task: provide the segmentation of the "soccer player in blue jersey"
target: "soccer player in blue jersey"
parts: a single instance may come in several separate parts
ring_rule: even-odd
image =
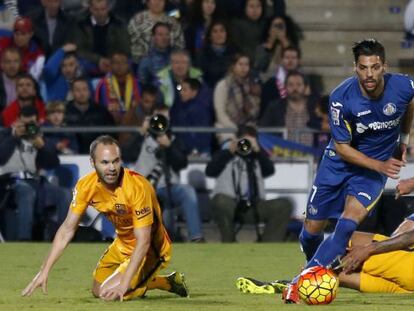
[[[301,247],[307,258],[306,268],[318,265],[329,266],[337,258],[345,253],[347,243],[357,226],[367,215],[381,196],[387,177],[397,179],[400,169],[404,166],[411,122],[414,114],[414,82],[404,75],[386,73],[385,50],[381,43],[373,39],[367,39],[356,43],[353,47],[355,76],[343,81],[330,95],[330,123],[332,139],[326,149],[309,196],[306,212],[306,217],[300,237]],[[296,277],[283,293],[286,303],[298,302]],[[327,239],[323,240],[323,231],[328,219],[338,219],[334,232]]]

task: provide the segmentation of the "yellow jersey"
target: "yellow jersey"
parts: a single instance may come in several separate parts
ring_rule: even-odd
[[[72,212],[79,215],[83,214],[89,205],[102,213],[112,222],[116,229],[118,246],[125,254],[130,254],[135,247],[136,241],[133,229],[151,225],[151,246],[156,253],[161,257],[165,254],[169,254],[171,247],[171,242],[163,225],[162,220],[161,209],[154,190],[151,184],[141,175],[133,171],[122,167],[120,175],[120,183],[114,192],[106,188],[101,182],[96,172],[93,172],[81,178],[76,185],[73,194],[73,198],[70,207]]]

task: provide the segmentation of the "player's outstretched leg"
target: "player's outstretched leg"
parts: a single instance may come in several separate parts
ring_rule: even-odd
[[[236,286],[240,291],[244,293],[259,294],[269,294],[282,293],[283,289],[286,288],[289,281],[283,280],[271,282],[265,282],[257,280],[252,278],[244,277],[239,277],[236,281]]]

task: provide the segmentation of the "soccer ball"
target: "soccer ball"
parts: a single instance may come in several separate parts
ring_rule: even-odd
[[[307,304],[311,305],[324,304],[329,304],[334,300],[336,296],[339,283],[339,279],[333,271],[326,268],[322,266],[314,266],[303,271],[300,275],[297,285],[300,298]]]

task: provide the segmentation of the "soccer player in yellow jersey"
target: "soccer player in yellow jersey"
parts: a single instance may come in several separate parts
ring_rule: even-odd
[[[188,293],[183,274],[174,272],[167,276],[158,275],[160,269],[165,268],[171,257],[171,242],[162,223],[161,210],[154,191],[149,182],[141,175],[121,166],[121,156],[118,142],[110,136],[100,136],[91,144],[90,149],[91,164],[96,171],[81,178],[74,189],[73,199],[66,219],[57,232],[51,249],[40,270],[21,294],[29,297],[37,287],[42,287],[43,292],[47,293],[47,283],[49,272],[55,263],[63,253],[65,248],[73,237],[81,218],[87,207],[91,206],[108,217],[116,228],[117,236],[101,257],[93,274],[94,278],[92,289],[93,295],[104,300],[124,300],[143,296],[147,290],[158,289],[169,291],[188,298]]]

